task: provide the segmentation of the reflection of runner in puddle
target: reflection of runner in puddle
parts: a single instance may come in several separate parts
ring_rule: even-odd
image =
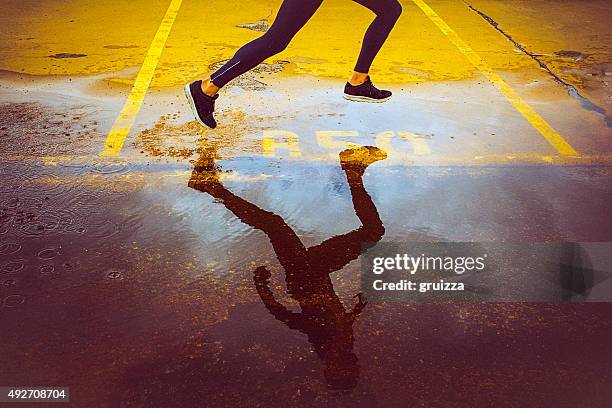
[[[284,0],[274,22],[268,31],[262,36],[241,47],[231,59],[204,81],[199,80],[185,86],[186,96],[199,123],[212,128],[216,127],[216,122],[213,116],[215,101],[218,97],[217,91],[232,80],[254,68],[267,59],[283,51],[319,8],[324,0]],[[353,0],[375,13],[376,17],[366,32],[360,54],[352,76],[345,86],[344,95],[346,99],[369,102],[382,102],[391,98],[391,92],[377,89],[372,83],[368,73],[374,60],[402,12],[402,8],[398,0]]]
[[[365,306],[361,294],[356,295],[357,303],[352,310],[347,311],[335,292],[329,275],[357,259],[366,247],[379,241],[384,234],[384,228],[376,208],[364,187],[362,177],[367,166],[386,157],[384,152],[374,147],[361,147],[340,152],[340,160],[349,184],[355,211],[363,226],[346,234],[333,237],[316,246],[306,248],[295,233],[280,216],[262,209],[230,192],[220,182],[213,158],[203,156],[196,165],[189,183],[190,187],[209,194],[221,202],[243,222],[264,232],[270,240],[280,263],[284,269],[288,292],[300,305],[301,313],[292,312],[276,300],[268,285],[270,273],[264,266],[256,269],[254,279],[257,290],[266,307],[274,317],[288,326],[306,334],[316,353],[325,363],[325,376],[330,387],[337,389],[350,389],[356,385],[359,370],[356,356],[353,351],[353,323]]]

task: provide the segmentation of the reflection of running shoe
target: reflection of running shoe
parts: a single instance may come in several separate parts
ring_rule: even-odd
[[[202,191],[208,191],[215,188],[216,186],[220,184],[220,176],[219,178],[220,169],[215,162],[216,156],[216,152],[209,150],[204,150],[195,164],[191,177],[188,183],[189,187]]]
[[[352,101],[367,102],[372,102],[377,103],[384,102],[390,99],[393,93],[387,90],[380,90],[374,86],[369,76],[363,84],[356,86],[354,86],[347,82],[344,91],[344,98]]]
[[[387,156],[386,152],[376,147],[370,146],[357,147],[359,148],[346,149],[339,154],[341,165],[344,170],[350,169],[363,170],[376,161],[385,160]]]
[[[184,90],[195,117],[200,124],[214,129],[217,125],[213,115],[215,108],[215,101],[218,97],[218,93],[212,97],[205,95],[201,88],[201,79],[190,84],[185,85]]]

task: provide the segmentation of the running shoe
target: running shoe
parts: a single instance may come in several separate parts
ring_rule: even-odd
[[[385,90],[380,90],[374,86],[369,76],[367,79],[362,85],[354,86],[347,82],[344,91],[344,98],[353,101],[379,103],[384,102],[390,99],[392,95],[392,92]]]
[[[207,184],[216,183],[220,181],[219,175],[221,170],[215,161],[219,158],[215,149],[205,147],[200,151],[200,156],[195,163],[193,172],[188,184],[189,187],[199,190],[204,191]]]
[[[217,94],[212,97],[207,95],[202,91],[201,86],[202,81],[198,80],[190,84],[185,85],[184,90],[195,117],[198,122],[202,125],[214,129],[217,125],[215,118],[212,116],[215,109],[215,102],[219,95]]]

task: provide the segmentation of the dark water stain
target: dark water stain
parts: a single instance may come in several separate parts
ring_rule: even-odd
[[[578,90],[572,85],[566,84],[567,89],[569,95],[576,99],[584,109],[598,113],[604,117],[604,121],[608,127],[612,127],[612,118],[607,114],[605,109],[593,103],[592,101],[580,94]]]
[[[80,58],[87,57],[87,55],[86,54],[68,53],[60,53],[56,54],[53,54],[48,56],[49,58],[60,59]]]
[[[554,55],[561,57],[565,57],[570,58],[576,60],[581,60],[586,58],[589,56],[577,51],[566,50],[562,50],[554,53],[556,54]]]

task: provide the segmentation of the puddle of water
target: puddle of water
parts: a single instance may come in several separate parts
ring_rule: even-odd
[[[3,277],[11,273],[30,281],[11,283],[10,308],[28,302],[20,311],[24,322],[7,342],[7,351],[24,351],[62,362],[67,351],[82,357],[63,363],[67,378],[86,393],[81,381],[93,370],[125,406],[174,406],[178,397],[189,407],[205,401],[265,403],[257,400],[262,389],[290,398],[299,387],[298,401],[335,403],[357,401],[366,406],[411,401],[416,392],[421,401],[433,401],[446,386],[477,393],[479,384],[506,390],[508,367],[523,370],[533,364],[533,338],[548,339],[546,351],[558,350],[558,332],[567,332],[576,339],[604,345],[594,314],[552,307],[535,311],[502,305],[368,305],[359,297],[358,260],[364,242],[386,239],[459,239],[476,230],[479,239],[557,238],[571,235],[559,228],[563,221],[556,209],[566,207],[568,213],[606,214],[601,186],[608,186],[609,172],[594,176],[587,204],[580,195],[558,200],[557,193],[585,186],[584,178],[565,186],[568,177],[516,169],[470,172],[373,167],[364,177],[360,168],[337,160],[311,164],[249,157],[215,164],[224,154],[206,150],[211,145],[230,150],[244,148],[242,127],[255,121],[237,113],[235,127],[215,137],[202,131],[203,143],[179,158],[199,158],[195,172],[173,177],[138,171],[122,162],[93,161],[86,169],[61,165],[51,171],[28,164],[10,163],[1,170],[7,174],[23,175],[28,194],[19,191],[20,179],[12,178],[1,208],[11,221],[5,242],[19,242],[21,258],[0,266]],[[193,143],[193,126],[164,120],[136,140],[148,152],[157,149],[166,157]],[[558,383],[555,367],[567,367],[566,361],[550,358],[559,364],[543,374],[550,383]],[[58,335],[53,342],[40,343],[40,337],[51,330]],[[438,356],[444,355],[453,371],[440,366]],[[213,174],[220,167],[231,173],[218,179]],[[112,350],[114,366],[109,365],[108,354],[95,350]],[[400,398],[397,383],[410,384]],[[15,324],[3,309],[2,323]],[[588,369],[571,379],[590,378]],[[6,307],[9,291],[3,288],[2,303]],[[471,373],[457,378],[455,367]],[[46,319],[29,319],[51,310]],[[32,362],[32,379],[40,367]],[[485,369],[475,375],[474,364]],[[504,365],[502,373],[489,368]],[[601,232],[587,231],[601,238]],[[463,351],[455,354],[459,342]]]

